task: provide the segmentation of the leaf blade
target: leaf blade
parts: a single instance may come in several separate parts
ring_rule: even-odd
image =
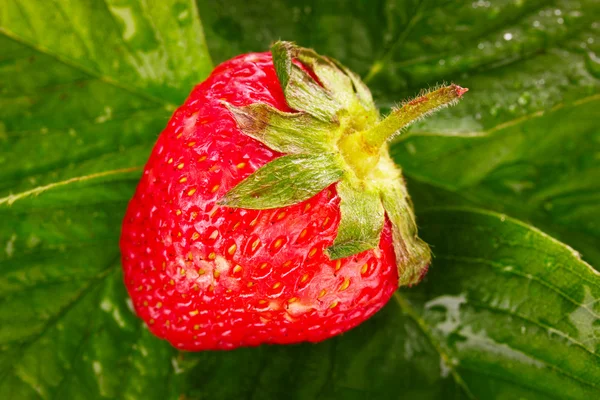
[[[376,188],[362,187],[357,187],[358,183],[354,183],[347,180],[342,180],[335,186],[340,199],[340,209],[341,217],[336,237],[332,245],[326,250],[329,256],[333,260],[342,258],[375,248],[379,245],[381,234],[385,221],[385,215],[379,192]]]
[[[330,154],[310,155],[298,154],[277,158],[259,169],[232,189],[220,200],[219,204],[233,207],[255,209],[266,209],[283,207],[301,202],[313,196],[340,179],[344,173],[334,155]]]

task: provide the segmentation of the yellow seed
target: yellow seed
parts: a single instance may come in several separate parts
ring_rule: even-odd
[[[182,276],[186,275],[186,271],[183,269],[180,270],[180,275],[182,275]]]
[[[308,255],[309,257],[313,257],[316,254],[317,250],[318,249],[315,248],[311,249],[311,250]]]
[[[185,177],[182,177],[179,181],[179,183],[183,183],[187,181],[187,177],[183,176]]]
[[[279,249],[282,245],[283,244],[283,240],[280,238],[275,241],[273,246],[275,249]]]
[[[198,213],[194,211],[194,213],[193,211],[190,215],[191,220],[193,220],[197,217]]]
[[[265,262],[260,265],[260,269],[264,269],[269,265]]]
[[[321,298],[325,296],[327,292],[325,289],[323,289],[318,296],[318,298]]]
[[[155,305],[157,306],[155,307],[160,309],[162,306],[163,305],[162,302],[159,302]]]
[[[213,193],[217,191],[219,189],[220,185],[216,184],[218,185],[214,185],[211,189],[212,194]]]
[[[339,291],[343,291],[347,289],[349,287],[350,283],[350,279],[346,279],[342,284],[339,289]]]
[[[189,147],[193,147],[196,143],[197,142],[189,142],[188,145]]]
[[[304,238],[305,237],[307,233],[307,229],[303,229],[300,234],[299,236],[300,238]]]
[[[282,267],[286,268],[289,267],[290,263],[291,265],[291,260],[289,260],[285,261],[282,265]]]
[[[212,285],[209,285],[208,290],[209,292],[213,292],[214,290],[214,285],[210,284]]]
[[[148,302],[146,301],[144,301],[143,304],[144,306],[148,306]]]
[[[289,301],[286,302],[291,303],[296,302],[298,299],[295,297],[293,297],[287,300]]]
[[[172,278],[169,282],[170,285],[175,285],[175,283],[173,279]]]
[[[279,220],[283,219],[285,217],[286,213],[287,212],[282,211],[277,215],[276,219]]]
[[[180,232],[178,232],[177,237],[182,237],[182,233]]]
[[[361,269],[361,274],[363,274],[363,275],[367,272],[368,268],[368,264],[364,264],[362,268]]]
[[[304,274],[301,279],[302,284],[303,283],[307,281],[309,277],[309,275],[308,274]]]
[[[193,255],[190,251],[187,256],[188,260],[192,261],[193,259]]]
[[[213,240],[217,238],[219,233],[218,230],[214,230],[208,238]]]
[[[233,273],[240,273],[243,269],[240,265],[236,265],[233,269]]]
[[[162,269],[165,270],[166,270],[166,262],[163,261],[162,265]]]
[[[208,259],[210,260],[214,260],[216,258],[216,254],[213,252],[212,252],[208,255]]]
[[[241,222],[239,221],[237,222],[235,222],[237,223],[233,226],[232,231],[234,231],[240,226]]]
[[[261,301],[260,299],[258,303],[261,304],[266,304],[267,302],[267,300],[262,299]]]
[[[192,188],[194,189],[190,189],[187,193],[188,196],[192,196],[196,191],[196,188]]]
[[[257,238],[252,244],[251,247],[252,251],[255,251],[258,246],[260,243],[260,239]]]
[[[229,247],[228,250],[227,249],[229,255],[233,255],[235,252],[237,248],[237,246],[235,243]]]
[[[149,325],[150,323],[151,325],[155,323],[155,320],[154,319],[150,319],[149,321]]]
[[[192,240],[197,240],[199,237],[200,236],[198,232],[195,232],[192,236]]]
[[[200,276],[205,274],[207,272],[203,269],[200,269],[199,268],[198,273]]]
[[[177,165],[178,170],[179,169],[183,169],[184,165],[184,163],[181,163]]]
[[[335,271],[339,271],[341,267],[341,260],[337,260],[336,263],[335,267]]]
[[[246,165],[245,161],[240,163],[235,166],[239,169],[241,169],[245,167]]]
[[[274,289],[276,289],[280,287],[282,285],[280,284],[282,283],[278,282],[276,283],[271,287]]]
[[[307,203],[304,208],[304,212],[308,211],[311,207],[310,203]]]
[[[170,326],[170,321],[167,320],[164,325],[166,326]]]
[[[196,284],[195,283],[192,287],[193,290],[195,291],[199,291],[199,286]]]
[[[326,217],[322,225],[322,227],[325,227],[323,228],[327,227],[330,220],[330,218],[328,217]]]
[[[176,215],[178,215],[178,216],[182,214],[182,211],[180,210],[176,210]]]
[[[176,138],[177,139],[181,138],[183,134],[184,133],[181,133],[177,135]]]
[[[219,278],[220,274],[220,271],[216,269],[214,270],[213,271],[213,275],[215,279]]]
[[[252,221],[251,222],[249,225],[251,227],[253,227],[257,224],[258,220],[256,219]]]
[[[142,291],[143,290],[143,286],[141,284],[137,289],[137,291]]]
[[[200,325],[194,325],[193,329],[195,330],[199,330],[200,329]]]
[[[198,158],[198,162],[202,162],[206,160],[207,157],[208,156],[204,155]]]
[[[248,282],[247,285],[247,287],[251,287],[255,284],[252,282]]]
[[[192,310],[194,311],[190,311],[189,314],[190,316],[194,316],[199,314],[199,310]]]
[[[173,162],[173,158],[171,158],[168,160],[168,164],[174,163]]]
[[[330,308],[335,308],[339,303],[337,300],[332,303],[331,304],[329,307]]]

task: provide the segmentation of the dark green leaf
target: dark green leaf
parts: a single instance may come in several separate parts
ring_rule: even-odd
[[[193,85],[204,78],[211,67],[195,5],[188,1],[167,1],[151,5],[138,1],[86,1],[56,2],[8,0],[0,6],[0,230],[0,399],[177,398],[180,372],[186,369],[175,350],[149,333],[132,311],[122,281],[118,243],[122,217],[156,136],[163,129],[175,105],[186,97]]]
[[[274,39],[291,40],[338,60],[363,76],[380,107],[391,108],[401,100],[413,97],[422,89],[450,80],[471,89],[460,104],[413,127],[410,132],[417,134],[415,145],[404,141],[395,149],[396,159],[405,169],[405,175],[431,184],[420,186],[422,193],[411,193],[416,198],[431,197],[432,192],[445,188],[457,192],[462,186],[464,195],[481,207],[494,209],[534,223],[577,249],[595,265],[600,265],[598,218],[600,214],[600,202],[597,198],[599,177],[597,150],[599,131],[595,116],[600,72],[598,57],[600,38],[597,20],[600,4],[592,0],[574,1],[442,2],[414,0],[335,1],[303,0],[292,2],[263,0],[220,3],[198,0],[211,53],[217,62],[242,52],[265,50]],[[478,141],[477,136],[496,136],[495,144],[486,154],[479,145],[474,152],[468,150]],[[455,175],[478,175],[486,177],[463,187]],[[484,163],[486,168],[478,172],[465,161],[453,162],[461,157]],[[501,142],[506,132],[509,137],[507,147]],[[458,147],[462,149],[460,155],[451,153]],[[536,157],[545,164],[539,169]],[[515,152],[510,142],[519,143]],[[427,157],[431,140],[432,154]],[[537,181],[548,181],[539,187]]]
[[[457,211],[420,212],[418,221],[436,256],[426,282],[397,296],[382,312],[350,333],[317,345],[283,346],[181,355],[149,334],[131,313],[121,281],[117,243],[122,215],[156,135],[163,129],[172,110],[211,69],[195,7],[190,1],[80,0],[73,1],[7,0],[0,7],[0,266],[0,399],[182,398],[181,382],[187,398],[318,398],[513,399],[591,399],[599,396],[599,277],[568,248],[526,226],[492,214]],[[341,61],[366,78],[382,109],[447,79],[472,89],[463,104],[413,127],[408,138],[394,147],[396,158],[404,167],[418,212],[428,205],[471,204],[499,210],[532,222],[583,252],[585,258],[599,265],[598,136],[598,3],[591,0],[482,2],[270,0],[198,1],[212,54],[218,62],[247,51],[266,51],[273,40],[290,39]]]
[[[281,347],[266,346],[223,353],[201,353],[189,355],[196,365],[187,376],[188,396],[195,398],[320,399],[390,399],[390,393],[398,393],[401,398],[430,399],[482,399],[499,398],[554,399],[594,399],[600,389],[600,346],[598,322],[600,313],[600,276],[586,264],[569,248],[540,232],[501,215],[478,211],[449,209],[425,212],[420,215],[421,232],[435,250],[436,257],[425,281],[413,288],[398,291],[385,309],[365,324],[337,338],[320,343]]]
[[[340,179],[344,173],[336,156],[329,154],[313,155],[300,154],[280,157],[270,162],[256,171],[231,190],[220,200],[220,204],[235,208],[264,209],[277,208],[295,204],[310,198]]]
[[[336,238],[333,245],[326,249],[331,259],[337,259],[347,257],[377,247],[380,241],[381,233],[385,220],[385,215],[378,188],[361,187],[362,182],[352,182],[348,180],[343,180],[336,185],[337,192],[340,198],[340,209],[341,217]]]

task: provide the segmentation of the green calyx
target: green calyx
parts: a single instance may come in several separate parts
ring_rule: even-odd
[[[358,76],[336,61],[289,42],[275,42],[271,48],[274,66],[288,105],[298,112],[286,113],[262,103],[241,107],[226,104],[242,131],[272,149],[285,154],[262,167],[232,189],[220,200],[220,204],[231,207],[254,209],[272,209],[296,204],[312,197],[335,182],[340,201],[341,218],[335,242],[326,250],[331,259],[344,258],[378,247],[386,215],[391,223],[400,285],[412,285],[420,280],[430,261],[429,247],[418,238],[413,209],[399,170],[388,155],[387,141],[411,123],[428,114],[457,101],[466,90],[453,84],[424,94],[394,110],[383,121],[373,102],[370,92]]]

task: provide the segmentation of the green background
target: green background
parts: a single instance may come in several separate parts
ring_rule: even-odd
[[[598,125],[600,74],[600,7],[596,1],[315,1],[64,0],[1,0],[0,9],[0,399],[93,399],[97,398],[158,399],[590,399],[600,397],[600,276],[589,264],[600,267],[600,129]],[[181,353],[151,335],[134,315],[122,283],[118,242],[122,216],[153,144],[174,109],[216,64],[242,52],[263,51],[276,39],[291,40],[341,60],[365,79],[382,111],[445,80],[471,88],[462,103],[414,126],[391,145],[392,154],[406,175],[423,237],[432,245],[435,257],[426,281],[412,289],[401,289],[380,313],[351,332],[316,345],[270,346],[226,352]]]

